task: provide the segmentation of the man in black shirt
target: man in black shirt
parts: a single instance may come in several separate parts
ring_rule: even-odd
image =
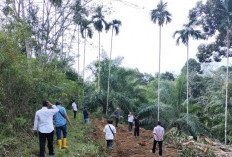
[[[139,124],[140,126],[139,122],[140,124],[139,120],[139,116],[137,115],[135,115],[134,122],[135,126],[134,130],[134,134],[135,138],[137,136],[139,136]]]

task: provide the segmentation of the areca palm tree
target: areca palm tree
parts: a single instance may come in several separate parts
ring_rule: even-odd
[[[161,54],[161,29],[165,23],[166,24],[167,24],[171,22],[171,14],[166,10],[167,4],[168,3],[163,3],[163,1],[161,0],[160,1],[157,6],[157,8],[151,11],[151,18],[152,22],[156,24],[156,22],[158,22],[159,28],[159,65],[158,82],[158,121],[159,119],[159,114],[160,98],[160,70]]]
[[[187,102],[187,124],[188,122],[189,106],[189,81],[188,77],[190,76],[188,76],[189,70],[188,66],[189,54],[189,38],[192,37],[194,39],[202,39],[203,37],[200,30],[195,30],[193,27],[194,21],[190,21],[188,24],[184,24],[182,30],[175,31],[173,35],[174,38],[178,33],[179,36],[177,37],[176,44],[179,45],[181,39],[181,41],[185,46],[186,44],[187,50],[187,63],[186,78],[187,82],[186,80],[187,91],[185,92],[187,92],[186,96]]]
[[[107,32],[110,28],[112,28],[111,41],[110,53],[109,64],[108,78],[107,91],[107,101],[106,112],[106,116],[108,112],[109,98],[109,91],[110,87],[109,86],[110,78],[111,72],[110,74],[111,70],[111,60],[112,54],[113,38],[114,32],[115,30],[115,34],[118,35],[119,33],[119,28],[121,25],[121,21],[119,20],[114,19],[116,20],[114,20],[107,25],[106,28]]]
[[[81,29],[80,27],[82,37],[84,38],[84,50],[83,65],[83,76],[82,74],[83,80],[83,86],[84,88],[84,84],[85,70],[85,56],[86,46],[86,42],[88,37],[91,38],[92,38],[93,34],[93,32],[90,26],[92,23],[93,22],[86,19],[84,19],[83,21],[82,19]]]
[[[76,1],[74,8],[73,6],[74,11],[74,15],[73,18],[74,22],[78,25],[77,31],[78,37],[78,56],[77,54],[78,58],[78,73],[80,76],[80,28],[82,24],[82,20],[86,18],[83,18],[88,15],[88,10],[87,12],[86,8],[82,7],[81,4],[81,0],[77,0],[79,1]]]
[[[101,54],[100,50],[101,51],[100,47],[101,49],[101,42],[100,44],[101,39],[100,36],[101,38],[101,33],[103,29],[104,25],[105,25],[106,28],[107,22],[106,23],[105,18],[103,14],[102,13],[102,6],[100,6],[96,8],[95,13],[96,13],[92,18],[94,26],[94,28],[98,31],[99,35],[99,48],[98,61],[99,59],[98,64],[99,62],[98,69],[98,93],[100,90],[100,52]]]

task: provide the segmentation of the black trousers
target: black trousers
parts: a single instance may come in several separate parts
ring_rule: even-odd
[[[128,130],[131,131],[132,131],[133,123],[134,122],[128,122]]]
[[[53,145],[53,141],[54,131],[50,132],[52,133],[43,133],[39,132],[39,136],[40,152],[40,157],[44,157],[45,155],[45,151],[46,139],[48,142],[47,146],[49,150],[49,154],[55,153],[54,152]]]
[[[115,118],[116,127],[118,127],[119,118]]]
[[[139,127],[135,127],[134,132],[134,136],[139,136]]]
[[[76,113],[78,112],[73,110],[74,114],[74,119],[76,119]]]
[[[158,141],[154,140],[152,152],[155,153],[156,147],[157,142],[159,145],[159,156],[162,156],[162,142],[164,141]]]

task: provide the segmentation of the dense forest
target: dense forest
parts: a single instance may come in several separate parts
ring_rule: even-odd
[[[123,57],[112,58],[113,37],[120,34],[120,28],[124,24],[119,19],[105,20],[105,16],[111,16],[107,11],[103,11],[105,6],[99,6],[92,0],[11,0],[5,0],[0,3],[1,14],[0,31],[0,142],[0,151],[5,152],[12,149],[11,144],[13,145],[19,134],[25,132],[31,134],[35,111],[41,108],[41,102],[46,99],[54,102],[59,99],[67,108],[71,108],[71,102],[74,98],[78,103],[79,107],[88,106],[90,111],[109,117],[118,106],[125,120],[130,111],[139,115],[144,120],[142,124],[144,128],[152,129],[159,118],[166,129],[175,127],[196,139],[199,136],[204,134],[228,144],[232,144],[232,81],[231,77],[232,71],[228,58],[231,57],[232,25],[232,0],[208,0],[204,3],[200,1],[189,12],[189,23],[183,25],[183,29],[173,32],[178,44],[186,45],[188,54],[188,45],[191,38],[207,40],[212,37],[216,39],[212,43],[198,45],[197,59],[187,58],[186,63],[182,68],[180,74],[177,76],[170,72],[152,74],[142,73],[137,69],[133,69],[122,67]],[[85,56],[85,49],[93,35],[99,36],[98,59],[89,65],[85,65],[85,57],[83,57],[84,69],[80,69],[79,55]],[[165,28],[164,24],[171,22],[171,15],[166,9],[167,3],[161,1],[151,13],[151,21],[159,25],[161,29]],[[111,52],[105,52],[100,49],[101,31],[107,31],[111,39]],[[227,66],[212,68],[213,62],[219,62],[227,57]],[[87,80],[85,75],[85,71],[90,71],[92,78]],[[73,40],[77,40],[77,47],[72,47]],[[77,58],[78,67],[73,66]],[[75,56],[70,55],[75,51]]]

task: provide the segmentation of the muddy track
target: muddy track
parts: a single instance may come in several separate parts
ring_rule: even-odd
[[[117,130],[116,139],[114,142],[114,148],[112,153],[111,154],[112,157],[158,157],[158,149],[154,155],[151,150],[153,145],[152,132],[151,130],[146,130],[142,128],[140,128],[140,136],[138,137],[134,137],[133,132],[134,131],[130,132],[128,130],[128,126],[126,125],[121,125],[121,124],[115,129]],[[104,119],[99,119],[95,118],[92,122],[92,128],[94,128],[94,132],[93,133],[96,141],[97,140],[101,140],[104,136],[103,131],[104,127],[106,124],[106,120]],[[174,148],[174,146],[164,144],[163,147],[163,156],[166,157],[179,157],[178,152],[177,154],[177,149]]]

